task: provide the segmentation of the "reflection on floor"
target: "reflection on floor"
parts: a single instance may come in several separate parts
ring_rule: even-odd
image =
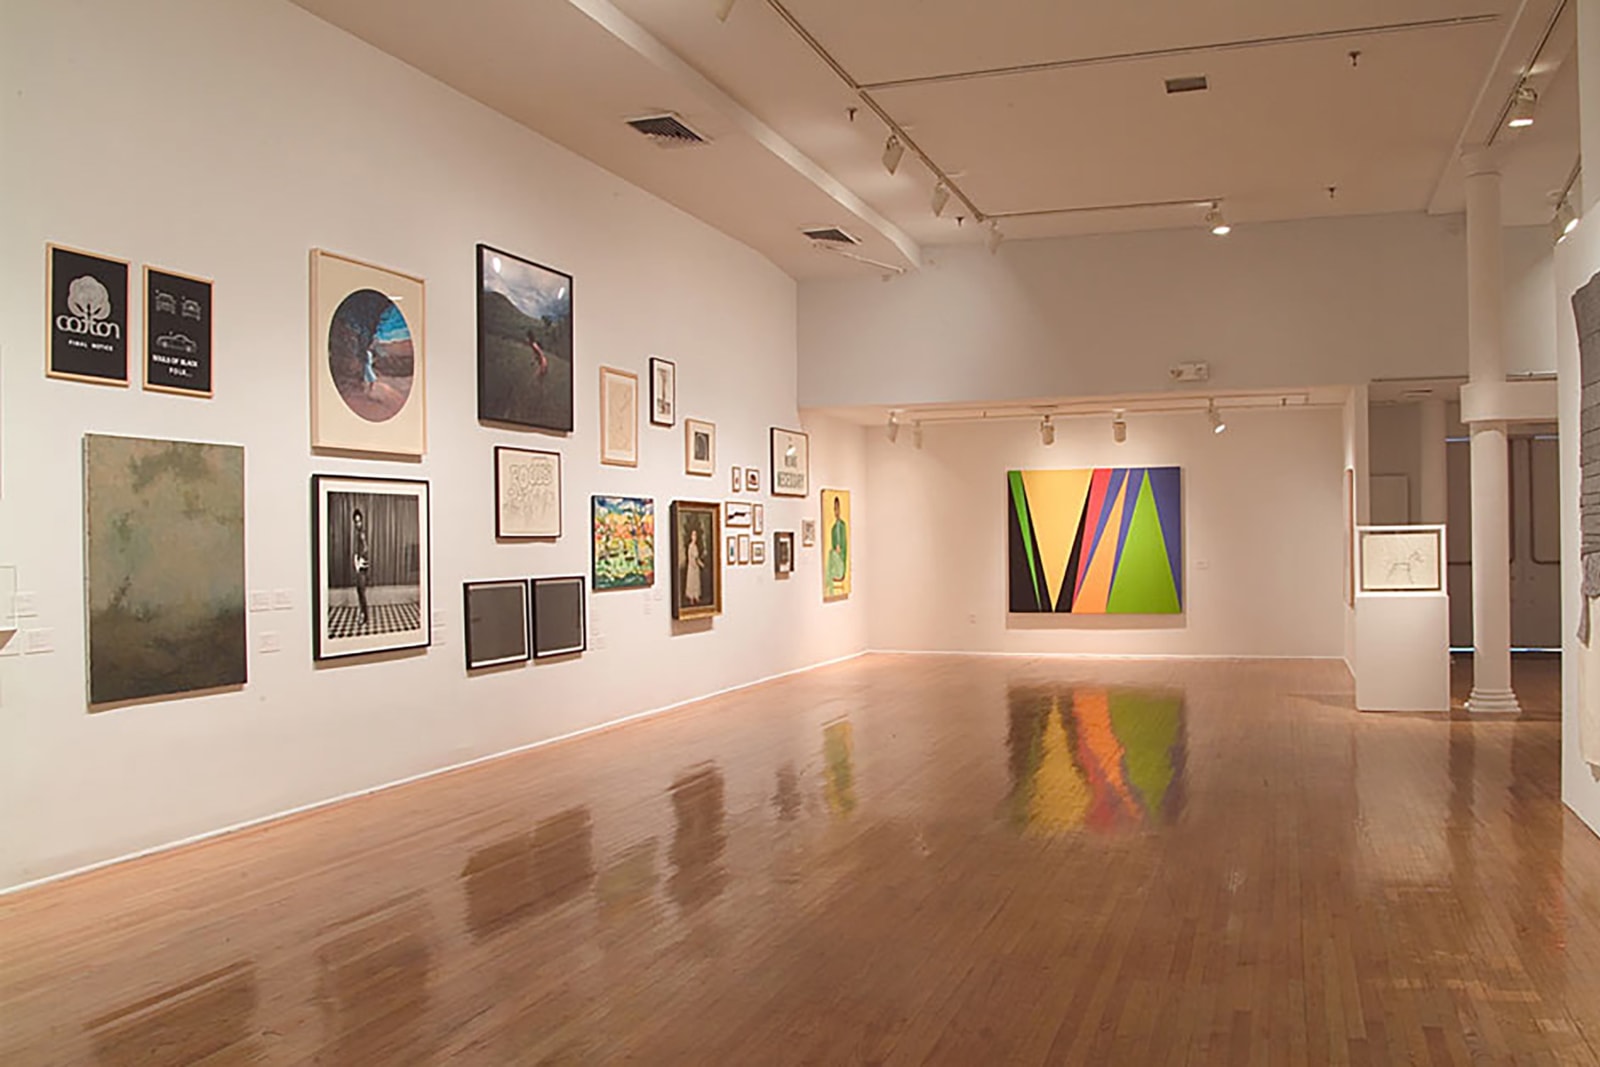
[[[679,712],[0,901],[0,1062],[7,1064],[764,1063],[1600,1063],[1600,842],[1559,806],[1555,663],[1518,662],[1528,715],[1511,719],[1355,714],[1342,666],[1318,662],[1147,663],[874,656],[725,697]]]

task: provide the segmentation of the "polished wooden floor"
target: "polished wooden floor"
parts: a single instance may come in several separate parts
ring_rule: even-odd
[[[1600,1064],[1600,842],[1559,804],[1554,665],[1529,663],[1519,681],[1533,713],[1514,720],[1356,714],[1342,666],[1311,662],[1151,663],[873,656],[729,696],[664,716],[0,900],[0,1063],[647,1064]]]

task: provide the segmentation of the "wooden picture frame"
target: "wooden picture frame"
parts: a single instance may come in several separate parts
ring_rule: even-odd
[[[638,467],[638,376],[632,372],[602,365],[599,369],[600,393],[600,461],[603,465]]]
[[[559,452],[496,445],[494,449],[495,475],[495,535],[498,540],[559,539],[563,531],[562,485],[562,458]]]
[[[650,384],[650,421],[652,425],[671,427],[676,425],[676,362],[653,356],[649,360]]]
[[[753,519],[753,505],[743,501],[725,501],[724,506],[724,525],[730,529],[734,528],[747,529],[751,527]]]
[[[574,280],[571,274],[480,242],[476,247],[476,296],[477,413],[481,421],[569,434],[574,426]]]
[[[719,551],[722,539],[721,506],[717,502],[673,501],[670,507],[672,563],[672,614],[676,620],[690,620],[711,617],[722,612],[722,561]]]
[[[530,579],[530,612],[534,659],[579,655],[587,650],[587,590],[585,578],[581,575]]]
[[[737,547],[738,561],[739,565],[748,565],[751,561],[751,538],[749,534],[739,534]]]
[[[51,242],[46,244],[46,376],[54,379],[124,387],[129,387],[130,261]]]
[[[809,495],[809,436],[806,432],[773,427],[770,431],[770,490],[773,496],[804,498]]]
[[[743,491],[744,484],[743,471],[740,466],[734,466],[730,468],[732,477],[731,491],[737,493]]]
[[[714,475],[716,450],[716,424],[703,420],[688,418],[684,420],[685,434],[685,474],[704,476]]]
[[[764,533],[764,504],[758,503],[753,506],[752,513],[752,533],[756,535],[760,535]]]
[[[761,473],[759,469],[751,467],[745,467],[745,490],[752,493],[759,493],[761,490]]]
[[[463,582],[463,623],[466,669],[470,671],[528,661],[532,656],[531,639],[529,585],[525,579],[494,581]]]
[[[760,565],[766,563],[766,544],[764,540],[752,538],[750,545],[750,563],[754,565]]]
[[[143,388],[148,391],[200,398],[214,397],[214,361],[213,280],[147,265],[142,270],[144,298]]]

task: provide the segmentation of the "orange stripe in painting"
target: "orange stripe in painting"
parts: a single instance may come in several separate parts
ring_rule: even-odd
[[[1055,605],[1063,586],[1072,544],[1083,510],[1092,470],[1042,470],[1022,471],[1021,475],[1051,604]]]
[[[1077,724],[1079,743],[1093,759],[1115,799],[1120,801],[1126,811],[1136,814],[1141,810],[1135,803],[1126,780],[1123,765],[1124,748],[1115,733],[1111,719],[1108,694],[1104,691],[1080,692],[1073,694],[1073,715]],[[1111,800],[1112,796],[1097,799]]]
[[[1126,494],[1128,479],[1124,479],[1118,490],[1102,536],[1086,569],[1086,574],[1073,605],[1073,611],[1077,613],[1106,613],[1117,552],[1117,545]]]

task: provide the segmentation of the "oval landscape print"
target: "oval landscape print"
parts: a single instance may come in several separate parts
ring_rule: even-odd
[[[342,399],[355,414],[370,422],[384,422],[394,417],[405,405],[412,387],[415,361],[412,334],[404,315],[392,299],[373,289],[361,289],[346,295],[334,314],[329,328],[328,355],[330,372]]]

